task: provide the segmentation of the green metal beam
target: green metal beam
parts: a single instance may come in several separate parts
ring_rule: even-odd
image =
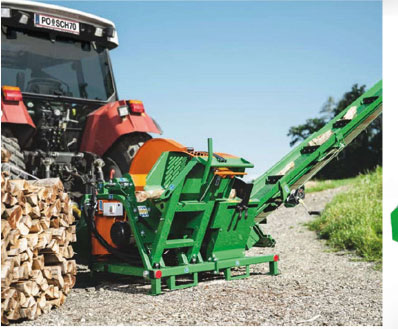
[[[165,249],[181,248],[185,247],[189,247],[193,246],[194,242],[194,239],[174,239],[170,240],[167,240],[165,243]]]
[[[393,240],[398,241],[398,208],[396,208],[392,213],[391,217],[392,227]]]
[[[257,216],[264,210],[273,199],[282,198],[281,202],[286,202],[286,197],[281,194],[280,186],[285,185],[291,190],[299,187],[309,180],[321,169],[335,157],[342,150],[380,114],[382,110],[382,82],[380,81],[374,86],[351,104],[321,129],[311,135],[281,160],[265,173],[255,180],[252,192],[251,198],[259,200],[259,207],[257,211]],[[312,153],[303,153],[303,149],[308,146],[309,142],[320,136],[330,131],[332,135]],[[346,114],[352,107],[356,107],[356,114],[352,120],[341,126],[337,124]],[[279,178],[277,176],[287,165],[294,163],[293,168]],[[268,183],[272,177],[276,177],[278,181],[273,184]]]

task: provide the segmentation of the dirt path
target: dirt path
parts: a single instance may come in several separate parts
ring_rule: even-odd
[[[275,277],[264,275],[268,268],[265,264],[252,266],[253,275],[246,279],[227,282],[222,279],[204,281],[194,288],[169,292],[156,297],[146,295],[149,287],[140,281],[130,279],[120,279],[115,282],[106,282],[96,287],[87,286],[85,278],[87,273],[82,269],[79,275],[79,286],[73,290],[62,307],[47,314],[34,321],[21,323],[24,325],[222,325],[382,325],[382,272],[374,270],[372,264],[353,261],[350,255],[329,252],[323,241],[319,241],[314,234],[301,225],[311,219],[301,206],[289,209],[282,208],[269,217],[269,224],[264,227],[278,241],[274,251],[280,255],[280,267],[281,275]],[[305,202],[311,210],[321,210],[341,188],[308,195]],[[253,248],[249,254],[270,253],[270,249]]]

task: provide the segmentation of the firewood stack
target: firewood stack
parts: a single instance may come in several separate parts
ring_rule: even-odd
[[[71,245],[76,239],[74,220],[71,204],[68,195],[64,191],[62,182],[58,178],[33,181],[21,180],[11,180],[7,172],[2,172],[1,177],[1,318],[1,324],[7,324],[11,321],[22,319],[35,319],[43,313],[49,312],[53,306],[58,307],[64,303],[66,296],[75,284],[76,264],[72,258],[74,253]]]

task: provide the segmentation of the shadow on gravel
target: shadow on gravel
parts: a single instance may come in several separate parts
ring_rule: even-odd
[[[90,276],[90,272],[84,272],[78,271],[76,275],[76,282],[74,288],[74,289],[79,288],[84,288],[93,287],[94,285],[92,280]]]
[[[149,284],[142,278],[131,276],[120,275],[109,273],[96,273],[93,275],[88,271],[78,271],[76,277],[76,283],[74,288],[88,288],[92,287],[101,286],[104,284],[113,283],[118,284],[122,283],[129,284],[127,283],[134,284],[140,283],[145,284]]]

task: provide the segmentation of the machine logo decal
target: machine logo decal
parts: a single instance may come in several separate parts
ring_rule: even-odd
[[[39,14],[34,13],[34,25],[37,27],[50,29],[79,35],[80,34],[79,23],[74,21],[68,20],[47,15]]]

